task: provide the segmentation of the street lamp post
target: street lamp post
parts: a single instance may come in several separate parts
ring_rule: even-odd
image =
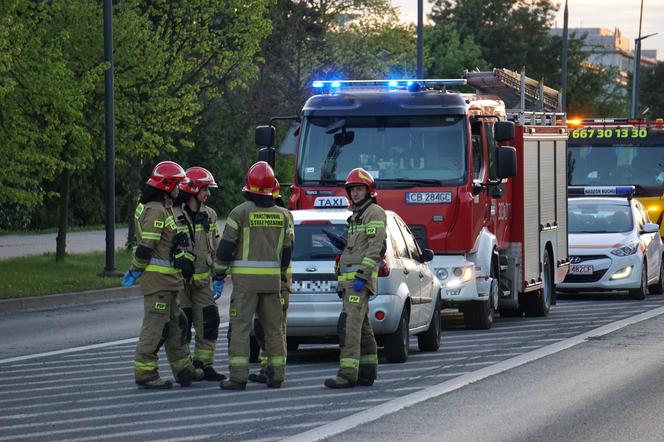
[[[424,38],[423,33],[423,17],[424,13],[423,4],[423,0],[418,0],[418,12],[417,35],[417,69],[416,78],[420,79],[424,79],[423,42]]]
[[[632,93],[631,114],[631,118],[637,118],[638,114],[639,74],[640,69],[641,49],[641,41],[658,34],[659,33],[654,33],[641,37],[642,26],[643,6],[643,0],[641,0],[639,27],[639,32],[638,36],[635,40],[634,61],[632,80]]]

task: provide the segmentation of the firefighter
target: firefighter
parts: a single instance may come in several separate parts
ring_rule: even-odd
[[[155,166],[147,182],[135,213],[136,229],[139,239],[130,270],[125,274],[122,285],[132,286],[140,276],[140,288],[144,298],[144,318],[136,350],[134,367],[135,381],[139,387],[150,389],[168,389],[172,387],[171,381],[160,378],[158,371],[158,351],[163,344],[176,381],[183,387],[191,386],[192,381],[202,380],[204,371],[194,368],[186,341],[186,317],[179,307],[177,295],[183,288],[183,273],[194,267],[190,254],[186,252],[187,240],[180,231],[173,213],[173,199],[177,197],[179,183],[188,181],[183,168],[174,162],[164,161]]]
[[[342,312],[339,317],[338,328],[340,351],[340,365],[336,378],[325,379],[324,386],[331,388],[349,388],[357,385],[372,386],[377,376],[377,347],[368,313],[370,295],[376,293],[377,276],[378,266],[385,252],[386,229],[386,214],[376,201],[377,194],[372,176],[362,168],[355,168],[349,174],[345,183],[346,191],[351,201],[352,214],[349,219],[348,238],[338,264],[339,295],[343,301]]]
[[[244,390],[248,379],[250,346],[249,341],[253,315],[259,315],[264,332],[267,361],[267,387],[280,388],[284,378],[286,359],[280,326],[281,310],[280,295],[282,274],[286,272],[290,264],[292,243],[289,233],[289,220],[284,210],[275,205],[272,193],[275,186],[275,177],[272,168],[263,160],[251,166],[247,174],[243,192],[247,201],[234,208],[228,216],[223,234],[217,250],[213,271],[221,280],[230,272],[233,284],[229,310],[229,379],[221,381],[220,388],[232,390]]]
[[[286,272],[282,272],[280,297],[281,309],[280,327],[283,338],[283,354],[287,356],[287,346],[286,341],[287,335],[286,331],[287,319],[287,313],[291,290],[291,268],[289,267]],[[254,321],[254,334],[259,344],[261,351],[259,358],[261,366],[259,373],[251,373],[248,378],[251,382],[267,383],[267,372],[268,358],[265,352],[265,344],[263,328],[259,318],[257,316]],[[280,184],[276,179],[273,194],[275,205],[284,209],[288,217],[289,223],[289,228],[288,232],[293,243],[294,239],[294,222],[292,214],[286,207],[280,191]]]
[[[195,329],[195,345],[193,357],[194,366],[203,370],[205,381],[222,381],[226,377],[213,369],[214,356],[220,320],[219,312],[215,300],[219,298],[223,289],[223,281],[212,281],[210,271],[220,235],[218,230],[216,212],[205,204],[210,195],[210,189],[218,187],[212,174],[204,167],[192,167],[186,170],[186,175],[189,181],[180,185],[181,194],[177,199],[182,203],[179,207],[178,223],[186,226],[195,258],[193,275],[184,282],[184,291],[180,293],[180,302],[187,319],[187,342],[191,341],[191,326]]]

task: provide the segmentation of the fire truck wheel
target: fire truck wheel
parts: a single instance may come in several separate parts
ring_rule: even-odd
[[[467,303],[463,310],[465,324],[467,329],[481,329],[485,330],[491,328],[493,323],[494,312],[491,306],[491,300],[485,301],[472,301]]]
[[[642,265],[641,280],[640,287],[636,289],[629,290],[629,298],[636,300],[643,300],[646,298],[647,290],[647,264],[645,260]]]
[[[659,277],[658,282],[648,287],[649,293],[653,295],[660,295],[664,293],[664,257],[660,258]]]
[[[440,301],[437,301],[432,316],[429,327],[426,332],[418,334],[418,347],[420,351],[429,352],[433,352],[438,350],[440,346],[441,330],[441,322]]]
[[[540,317],[547,316],[549,312],[552,298],[555,290],[555,286],[553,278],[553,271],[549,252],[547,251],[544,255],[543,263],[542,282],[542,289],[541,289],[535,293],[531,293],[524,296],[522,305],[525,315],[529,317]]]
[[[392,363],[403,363],[408,359],[409,351],[409,342],[410,338],[409,329],[409,324],[410,312],[408,306],[405,306],[402,312],[398,327],[396,331],[384,337],[384,353],[387,360]]]

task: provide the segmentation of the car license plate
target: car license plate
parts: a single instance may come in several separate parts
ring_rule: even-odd
[[[407,192],[405,196],[406,196],[406,204],[450,204],[452,201],[452,192]]]
[[[593,273],[594,269],[592,265],[586,265],[574,264],[570,266],[570,273],[575,274],[588,275]]]
[[[293,281],[292,284],[291,289],[293,293],[336,293],[338,284],[337,281],[332,281],[326,280],[324,281],[320,280],[318,281]]]

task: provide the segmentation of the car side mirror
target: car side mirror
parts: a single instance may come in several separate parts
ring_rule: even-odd
[[[517,171],[516,148],[509,146],[500,146],[495,149],[496,169],[497,179],[504,179],[516,176]]]
[[[512,140],[515,138],[515,127],[514,122],[510,121],[499,121],[495,123],[494,130],[494,139],[499,142],[504,142]]]
[[[255,144],[259,146],[268,147],[273,147],[275,143],[276,131],[275,127],[271,125],[262,125],[256,127],[255,132]]]
[[[655,233],[659,231],[659,225],[654,223],[646,223],[643,227],[642,232],[646,234]]]
[[[421,262],[425,263],[428,262],[432,261],[434,257],[434,252],[430,249],[424,249],[421,254],[420,258]]]

